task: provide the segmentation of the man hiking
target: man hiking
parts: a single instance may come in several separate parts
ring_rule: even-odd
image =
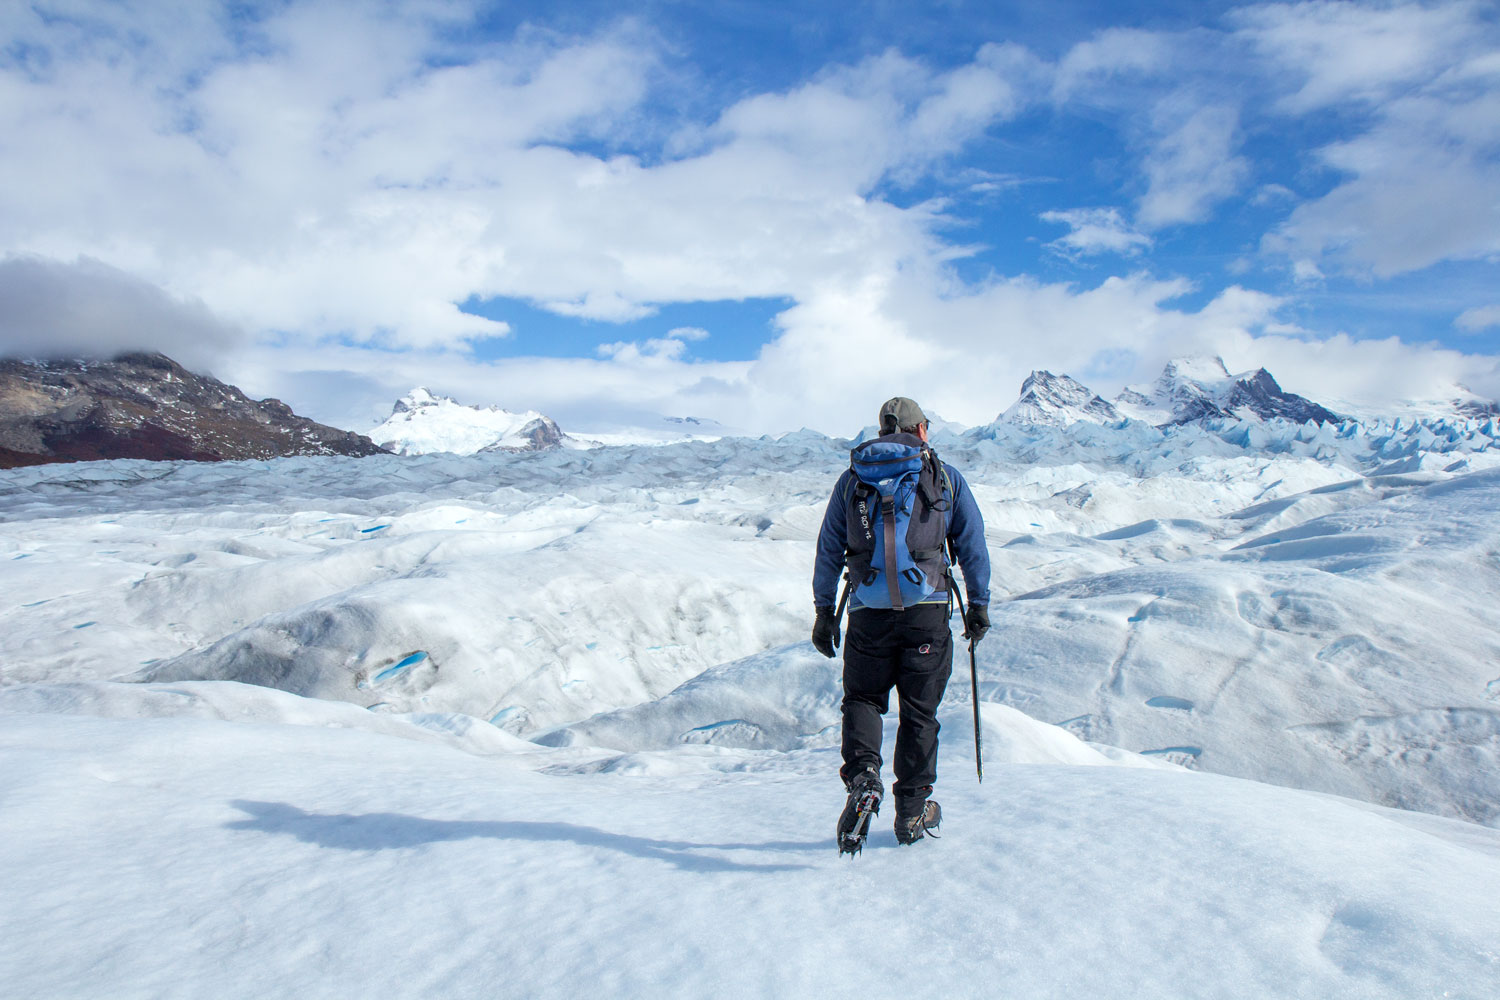
[[[935,779],[939,724],[935,716],[952,670],[953,644],[950,628],[950,552],[962,567],[968,598],[964,635],[975,642],[988,630],[989,564],[981,515],[965,479],[952,467],[939,461],[928,445],[928,421],[919,406],[907,397],[895,397],[879,410],[880,436],[853,448],[850,466],[834,487],[819,534],[813,582],[815,613],[812,640],[816,649],[832,659],[840,639],[835,599],[840,570],[847,568],[844,595],[850,609],[844,649],[841,776],[849,795],[837,827],[840,853],[859,853],[884,792],[881,776],[882,722],[893,686],[899,694],[899,722],[894,751],[895,834],[900,844],[911,844],[939,827],[942,810],[930,797]]]

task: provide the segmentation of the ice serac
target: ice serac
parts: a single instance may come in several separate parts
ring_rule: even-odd
[[[1343,417],[1304,397],[1285,391],[1265,368],[1235,375],[1230,373],[1221,358],[1190,357],[1171,360],[1151,386],[1130,386],[1115,399],[1116,406],[1125,415],[1157,426],[1176,425],[1226,418],[1280,419],[1296,423],[1340,423]]]
[[[299,416],[278,399],[251,400],[235,387],[190,371],[160,353],[128,353],[107,361],[0,361],[0,468],[119,458],[210,461],[256,459],[306,455],[369,456],[383,451],[367,437],[330,427]]]
[[[1466,399],[1460,398],[1453,401],[1454,412],[1461,418],[1472,419],[1482,419],[1500,416],[1500,403],[1476,398]]]
[[[1018,400],[998,418],[1002,421],[1014,424],[1039,424],[1063,426],[1082,421],[1105,424],[1119,421],[1122,415],[1113,405],[1068,375],[1055,375],[1043,369],[1032,372],[1023,382]]]
[[[460,404],[453,398],[434,394],[425,387],[417,387],[396,402],[390,417],[372,430],[369,436],[390,450],[403,455],[442,453],[470,455],[482,452],[509,452],[546,450],[577,445],[552,419],[536,411],[513,412],[495,406],[483,407]]]

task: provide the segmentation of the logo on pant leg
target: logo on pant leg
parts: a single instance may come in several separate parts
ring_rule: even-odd
[[[918,648],[917,653],[924,655],[929,654],[932,650],[931,644],[924,643]]]

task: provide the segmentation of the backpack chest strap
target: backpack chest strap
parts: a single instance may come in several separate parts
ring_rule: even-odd
[[[898,563],[896,530],[895,501],[894,497],[882,497],[881,508],[883,524],[885,567],[884,573],[893,610],[904,610],[897,570]]]

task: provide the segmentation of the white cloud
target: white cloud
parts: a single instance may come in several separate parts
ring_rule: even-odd
[[[1100,32],[1087,41],[1076,44],[1059,60],[1052,82],[1053,100],[1064,102],[1079,96],[1093,97],[1098,91],[1116,87],[1122,78],[1156,75],[1167,70],[1177,61],[1178,40],[1171,35],[1139,29],[1112,28]]]
[[[1214,205],[1238,192],[1251,174],[1248,160],[1234,153],[1238,146],[1238,112],[1231,107],[1210,105],[1201,106],[1178,99],[1163,101],[1157,111],[1160,134],[1145,157],[1144,166],[1149,188],[1141,200],[1138,219],[1143,226],[1154,228],[1172,224],[1205,221]]]
[[[685,326],[671,329],[667,334],[668,338],[686,341],[700,341],[710,338],[710,332],[702,328]]]
[[[1317,150],[1318,161],[1342,179],[1329,193],[1297,206],[1286,221],[1262,241],[1265,250],[1349,272],[1386,277],[1419,270],[1443,261],[1482,258],[1500,251],[1500,217],[1488,208],[1500,203],[1500,64],[1495,61],[1500,32],[1482,4],[1470,2],[1370,5],[1320,2],[1266,5],[1239,12],[1233,20],[1269,66],[1270,80],[1282,86],[1278,110],[1291,116],[1332,109],[1361,125],[1357,133]]]
[[[1281,106],[1289,112],[1302,113],[1350,102],[1380,104],[1414,83],[1425,81],[1453,64],[1454,56],[1470,46],[1484,5],[1475,2],[1366,4],[1317,0],[1313,2],[1264,4],[1233,11],[1229,19],[1267,62],[1296,88],[1282,97]]]
[[[802,303],[777,317],[784,333],[766,348],[748,374],[749,394],[744,402],[759,427],[811,426],[847,434],[872,421],[871,407],[893,395],[909,395],[947,419],[972,424],[990,421],[1014,400],[1021,382],[1034,367],[1066,372],[1089,370],[1099,357],[1127,350],[1138,362],[1128,378],[1153,377],[1170,356],[1212,350],[1228,336],[1254,331],[1274,313],[1279,301],[1259,293],[1230,288],[1196,313],[1172,309],[1167,304],[1192,289],[1184,280],[1159,281],[1143,274],[1110,278],[1090,289],[1018,279],[1001,280],[968,292],[940,295],[918,276],[900,273]]]
[[[1409,345],[1393,337],[1380,340],[1358,340],[1342,334],[1319,339],[1276,336],[1235,337],[1227,340],[1221,353],[1232,370],[1265,366],[1285,388],[1338,409],[1341,403],[1381,412],[1399,400],[1442,401],[1458,397],[1460,384],[1493,398],[1500,394],[1500,370],[1493,356],[1474,355],[1425,345]]]
[[[482,363],[459,351],[403,351],[324,344],[320,345],[260,346],[237,353],[214,369],[214,373],[256,397],[273,396],[287,401],[299,411],[333,425],[363,431],[385,419],[399,396],[418,383],[470,405],[497,405],[513,410],[536,409],[558,420],[566,431],[603,431],[656,422],[663,416],[725,417],[730,430],[766,430],[746,420],[733,401],[746,393],[747,362],[696,362],[653,356],[636,348],[605,359],[518,357]]]
[[[38,257],[14,256],[0,260],[0,356],[49,357],[109,357],[126,351],[157,350],[193,366],[210,365],[245,340],[243,332],[217,318],[201,301],[171,296],[155,286],[91,258],[80,258],[71,264]]]
[[[1240,152],[1240,104],[1244,87],[1227,85],[1237,64],[1230,40],[1224,33],[1200,29],[1160,32],[1137,29],[1108,29],[1071,48],[1059,61],[1053,78],[1052,97],[1065,110],[1076,109],[1089,119],[1105,108],[1137,154],[1146,189],[1140,200],[1136,223],[1148,229],[1207,220],[1218,203],[1239,193],[1251,174],[1250,163]]]
[[[663,361],[678,361],[686,355],[686,345],[683,340],[669,337],[629,342],[624,341],[602,344],[597,349],[599,356],[623,362],[639,363]]]
[[[536,144],[594,134],[640,101],[653,58],[628,24],[591,39],[526,38],[463,63],[434,57],[445,54],[428,13],[462,12],[462,7],[378,7],[302,3],[275,9],[256,29],[250,49],[234,51],[217,19],[188,19],[183,32],[201,43],[160,48],[158,40],[178,37],[168,29],[141,35],[96,24],[36,23],[24,40],[44,53],[45,74],[0,63],[0,124],[6,134],[28,136],[26,155],[0,157],[0,217],[13,249],[64,257],[86,251],[179,292],[192,293],[251,328],[430,345],[504,334],[504,326],[458,312],[454,302],[504,289],[514,244],[503,227],[516,221],[545,225],[528,203],[527,174],[545,173],[560,160],[565,172],[553,189],[584,183],[593,161]],[[587,294],[568,288],[566,298],[582,302]]]
[[[510,45],[455,52],[429,21],[431,10],[461,22],[465,8],[296,3],[271,9],[248,48],[237,50],[215,18],[192,23],[197,45],[186,55],[120,42],[126,30],[75,29],[66,43],[38,17],[27,38],[50,53],[46,78],[0,64],[0,132],[31,137],[26,156],[0,158],[0,226],[13,249],[65,258],[86,251],[179,294],[191,294],[250,329],[429,349],[507,333],[505,325],[460,312],[455,303],[475,297],[517,296],[564,315],[615,321],[646,317],[658,302],[802,295],[811,287],[939,251],[932,206],[898,209],[867,194],[885,176],[913,177],[1019,106],[1016,78],[1033,70],[1035,61],[1014,47],[985,45],[972,62],[942,73],[892,53],[824,73],[785,93],[752,95],[727,108],[675,157],[656,162],[570,150],[576,139],[607,138],[633,121],[657,65],[653,36],[630,22],[575,40],[525,31]]]
[[[966,284],[944,264],[969,251],[945,239],[942,202],[897,206],[879,192],[947,172],[956,153],[1046,95],[1122,131],[1144,178],[1135,228],[1113,208],[1047,212],[1042,218],[1070,226],[1054,250],[1135,254],[1153,245],[1141,228],[1201,221],[1248,186],[1252,172],[1240,142],[1264,79],[1241,95],[1242,67],[1204,74],[1231,43],[1223,33],[1103,32],[1050,66],[1015,45],[982,45],[970,62],[942,71],[894,52],[823,71],[779,93],[753,93],[664,139],[653,108],[677,97],[663,71],[663,42],[628,20],[576,38],[527,29],[501,45],[463,42],[471,5],[274,4],[252,25],[204,4],[79,4],[63,18],[58,4],[4,7],[0,29],[20,43],[0,58],[0,135],[26,138],[0,156],[0,249],[70,261],[83,252],[172,315],[195,314],[206,343],[232,344],[235,326],[278,343],[224,356],[215,370],[348,426],[382,417],[395,397],[420,381],[469,401],[540,409],[572,424],[652,413],[705,416],[748,431],[806,425],[847,432],[869,421],[871,402],[907,393],[948,418],[979,423],[1006,407],[1033,366],[1145,379],[1173,354],[1275,348],[1307,374],[1351,364],[1343,379],[1390,377],[1350,358],[1392,359],[1389,350],[1352,343],[1320,355],[1283,336],[1276,298],[1232,286],[1193,313],[1174,303],[1190,284],[1141,272],[1086,288],[1019,277]],[[1432,80],[1429,44],[1388,78],[1420,92],[1381,90],[1355,60],[1324,71],[1303,65],[1321,49],[1269,42],[1261,51],[1296,55],[1283,113],[1381,95],[1367,134],[1327,148],[1324,161],[1348,178],[1327,197],[1298,207],[1266,248],[1319,268],[1332,258],[1384,274],[1430,260],[1495,252],[1480,204],[1495,205],[1493,71],[1479,53]],[[507,325],[461,312],[455,303],[505,295],[589,320],[641,319],[662,303],[774,297],[793,301],[755,363],[707,363],[690,358],[691,328],[604,346],[601,357],[474,363],[466,343],[508,333]],[[1238,25],[1252,43],[1331,13],[1320,4],[1270,7]],[[963,166],[953,174],[1008,187],[1016,179]],[[1477,363],[1444,354],[1442,371],[1470,372]],[[338,392],[313,392],[309,372]]]
[[[1296,207],[1285,223],[1266,237],[1263,245],[1268,251],[1300,257],[1327,257],[1343,269],[1385,277],[1418,270],[1442,261],[1480,258],[1500,252],[1500,216],[1492,208],[1500,202],[1500,163],[1493,154],[1500,142],[1500,89],[1456,99],[1417,95],[1393,102],[1382,111],[1382,121],[1361,136],[1325,147],[1320,154],[1325,163],[1349,178],[1322,197]]]
[[[321,420],[358,430],[376,424],[400,394],[418,382],[466,402],[548,412],[568,430],[602,432],[671,415],[715,419],[731,431],[761,433],[808,427],[848,435],[873,422],[874,407],[892,395],[909,395],[943,418],[969,424],[988,422],[1015,400],[1021,382],[1034,367],[1069,372],[1108,396],[1126,384],[1151,380],[1169,358],[1191,354],[1222,355],[1235,371],[1266,365],[1286,387],[1322,401],[1389,403],[1392,399],[1448,398],[1459,381],[1482,393],[1500,394],[1496,359],[1386,341],[1357,341],[1341,335],[1322,342],[1277,319],[1283,299],[1233,285],[1193,312],[1172,304],[1194,289],[1182,279],[1161,281],[1142,274],[1113,278],[1089,288],[1017,278],[950,295],[936,290],[930,276],[896,272],[839,289],[827,287],[777,316],[782,333],[752,362],[709,362],[687,359],[681,341],[668,338],[607,345],[601,358],[512,358],[481,364],[457,351],[396,352],[334,345],[257,348],[232,355],[214,371],[255,395],[276,395]]]
[[[1277,183],[1266,183],[1259,188],[1251,200],[1251,204],[1258,206],[1263,206],[1292,203],[1297,200],[1297,194],[1284,185]]]
[[[1085,256],[1103,253],[1134,255],[1151,246],[1151,238],[1136,231],[1127,224],[1117,208],[1087,208],[1067,211],[1047,211],[1039,216],[1043,221],[1067,225],[1071,232],[1045,245],[1066,255]]]
[[[1467,333],[1478,333],[1500,326],[1500,304],[1472,308],[1464,311],[1456,319],[1454,324],[1458,329]]]
[[[1325,276],[1314,261],[1307,259],[1299,259],[1293,262],[1293,278],[1300,284],[1311,284],[1323,281]]]

